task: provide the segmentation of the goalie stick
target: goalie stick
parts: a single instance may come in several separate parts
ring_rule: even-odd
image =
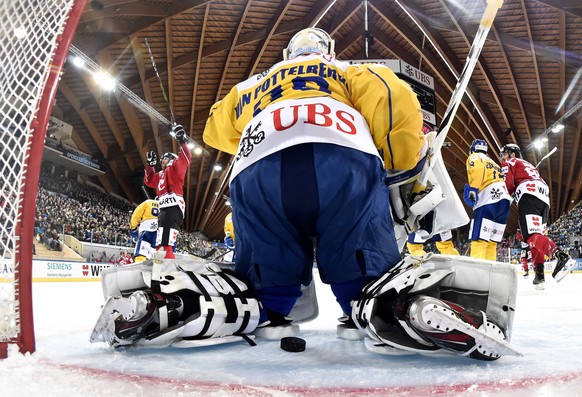
[[[429,155],[429,166],[422,171],[419,177],[419,183],[422,187],[426,187],[428,179],[436,161],[431,161],[434,156],[439,156],[442,147],[453,121],[479,57],[481,51],[498,10],[503,5],[503,0],[488,0],[487,5],[468,55],[465,65],[460,75],[456,86],[452,94],[435,139],[431,153]]]
[[[557,147],[554,147],[552,150],[543,157],[540,160],[536,165],[535,167],[537,170],[541,164],[541,163],[552,155],[557,151]]]

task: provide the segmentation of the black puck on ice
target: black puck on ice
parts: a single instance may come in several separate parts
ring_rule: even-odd
[[[305,350],[306,346],[306,342],[304,339],[296,337],[285,337],[281,339],[281,341],[280,346],[283,350],[291,352],[301,352]]]

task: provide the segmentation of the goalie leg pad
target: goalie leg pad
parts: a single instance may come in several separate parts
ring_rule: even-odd
[[[411,318],[418,318],[410,314],[418,312],[418,306],[410,310],[410,305],[421,295],[447,304],[439,306],[448,308],[447,314],[454,313],[459,322],[446,319],[449,327],[467,335],[462,337],[487,342],[483,355],[493,352],[497,354],[520,354],[508,346],[507,342],[510,338],[515,306],[517,277],[511,265],[456,256],[428,255],[421,258],[407,257],[391,272],[365,287],[360,298],[353,302],[351,316],[357,327],[366,333],[368,337],[379,345],[384,344],[392,348],[424,354],[443,354],[449,346],[429,338],[428,322],[412,322]],[[481,323],[464,321],[464,317],[456,315],[454,310],[449,309],[454,306],[459,308],[457,312],[481,318]],[[489,330],[495,333],[499,329],[504,339],[497,342]],[[468,357],[486,359],[495,359],[480,357],[481,352],[475,348],[477,353],[469,352]],[[440,313],[430,315],[436,319]],[[439,316],[438,321],[445,322]]]
[[[247,334],[255,330],[258,324],[260,312],[258,301],[251,294],[246,284],[235,275],[221,270],[218,266],[210,263],[200,270],[200,263],[195,263],[190,267],[185,264],[179,268],[167,268],[171,271],[158,273],[146,282],[156,286],[157,293],[148,288],[134,293],[129,298],[111,297],[105,305],[95,327],[91,341],[106,341],[115,346],[122,345],[166,346],[176,341],[204,339]],[[148,299],[140,299],[145,295]]]
[[[409,303],[407,320],[418,332],[436,345],[457,354],[480,360],[497,360],[502,354],[521,355],[506,343],[503,331],[497,324],[487,318],[485,312],[464,308],[455,304],[426,296],[419,296]]]

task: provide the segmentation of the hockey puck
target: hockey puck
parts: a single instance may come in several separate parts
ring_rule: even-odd
[[[296,337],[285,337],[281,339],[280,347],[284,350],[290,352],[301,352],[305,350],[306,346],[306,342],[304,339]]]

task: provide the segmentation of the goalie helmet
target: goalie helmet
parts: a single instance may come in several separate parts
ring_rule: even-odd
[[[327,32],[318,28],[307,28],[300,31],[293,36],[289,42],[287,48],[283,50],[283,59],[286,60],[293,59],[299,56],[312,53],[325,55],[325,54],[334,56],[334,41]]]
[[[479,139],[475,139],[472,143],[470,147],[470,154],[475,153],[477,152],[486,154],[488,149],[488,146],[485,140]]]
[[[509,154],[514,153],[517,158],[521,157],[521,151],[519,146],[515,144],[511,143],[509,143],[502,147],[500,154],[500,157],[503,157],[503,154],[507,153]]]

